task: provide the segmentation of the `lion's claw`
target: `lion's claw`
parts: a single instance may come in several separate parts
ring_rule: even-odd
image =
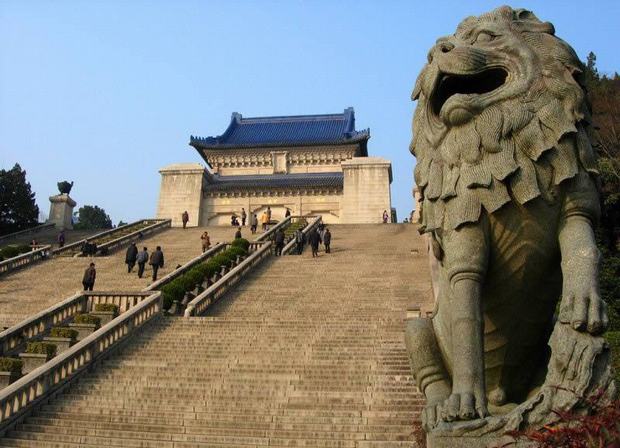
[[[576,331],[587,331],[592,334],[598,334],[604,331],[608,324],[606,305],[600,297],[597,288],[592,288],[588,291],[564,291],[564,296],[560,307],[559,320],[563,323],[570,324]]]
[[[449,398],[445,400],[441,414],[441,419],[448,422],[459,420],[471,420],[478,417],[482,418],[488,415],[488,413],[485,399],[481,397],[477,398],[474,393],[465,392],[465,393],[452,393]]]

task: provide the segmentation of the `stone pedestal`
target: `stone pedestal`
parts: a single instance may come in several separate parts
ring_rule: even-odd
[[[381,223],[384,210],[390,213],[391,207],[390,185],[392,181],[391,163],[385,159],[377,157],[354,157],[353,159],[344,161],[341,165],[343,170],[344,178],[341,222],[349,224],[376,223]]]
[[[74,200],[70,198],[68,194],[61,194],[54,196],[49,197],[50,203],[51,203],[49,217],[47,222],[54,223],[57,228],[62,229],[72,229],[72,221],[73,209],[77,203]]]

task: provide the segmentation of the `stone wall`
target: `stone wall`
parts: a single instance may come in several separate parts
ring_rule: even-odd
[[[269,205],[272,211],[272,219],[279,220],[284,219],[287,207],[293,215],[321,214],[325,223],[340,223],[340,214],[342,198],[342,193],[337,191],[318,193],[296,194],[289,192],[283,194],[268,196],[261,196],[236,194],[219,196],[215,194],[205,197],[202,202],[202,214],[201,221],[202,225],[230,225],[230,220],[233,213],[240,217],[241,209],[245,207],[248,217],[250,212],[256,213],[259,218]]]
[[[295,215],[321,214],[325,223],[329,224],[344,223],[348,224],[381,222],[383,210],[391,211],[390,184],[392,180],[390,161],[375,157],[360,157],[342,162],[341,167],[344,173],[344,189],[309,189],[285,191],[260,191],[254,192],[234,191],[223,193],[203,193],[206,169],[198,163],[174,164],[161,169],[160,173],[162,177],[157,214],[157,218],[172,219],[172,227],[182,226],[181,215],[186,209],[190,217],[189,226],[230,225],[230,220],[233,213],[239,216],[242,208],[248,213],[255,212],[259,217],[268,205],[272,211],[272,218],[278,220],[283,219],[287,208]]]
[[[388,160],[377,157],[357,157],[342,163],[342,167],[344,174],[344,186],[341,222],[349,224],[376,223],[382,222],[383,211],[386,210],[389,214],[391,210],[391,201],[390,186],[392,179],[391,164]]]
[[[202,192],[205,172],[205,168],[200,163],[187,163],[185,164],[174,164],[163,168],[159,171],[161,175],[161,182],[160,193],[157,212],[157,218],[162,219],[172,219],[172,226],[177,227],[182,225],[181,216],[184,211],[188,212],[190,220],[187,226],[199,226],[204,224],[201,221],[201,212]]]

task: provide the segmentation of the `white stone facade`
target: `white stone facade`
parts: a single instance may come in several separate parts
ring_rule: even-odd
[[[344,172],[343,188],[268,189],[257,191],[205,192],[203,187],[207,181],[209,171],[200,164],[193,163],[172,165],[159,170],[162,177],[157,217],[164,219],[172,219],[172,226],[181,226],[181,214],[187,209],[190,217],[189,226],[230,225],[230,218],[233,213],[239,216],[243,207],[247,213],[257,213],[258,218],[269,205],[272,211],[272,218],[278,220],[283,219],[287,209],[294,215],[321,214],[326,223],[380,223],[384,209],[390,212],[391,207],[390,184],[392,179],[391,170],[391,163],[387,160],[375,157],[357,157],[344,161],[335,168],[340,172]],[[229,175],[241,172],[249,174],[243,166],[239,171],[229,171]]]

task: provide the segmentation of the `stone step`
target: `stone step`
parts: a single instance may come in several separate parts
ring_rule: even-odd
[[[425,246],[412,227],[386,226],[346,226],[334,233],[334,246],[343,249],[315,260],[305,256],[276,259],[261,266],[211,309],[206,317],[161,319],[150,326],[117,353],[23,422],[8,438],[0,439],[0,446],[83,447],[106,446],[191,448],[200,447],[248,447],[252,446],[390,448],[415,447],[412,424],[424,405],[411,376],[404,342],[405,312],[415,294],[428,298],[428,266],[424,258],[414,267],[406,262],[412,247],[422,251]]]

